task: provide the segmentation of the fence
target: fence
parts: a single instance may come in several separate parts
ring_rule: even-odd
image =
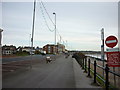
[[[116,83],[116,79],[117,81],[119,77],[120,80],[120,74],[117,73],[112,71],[111,69],[110,71],[110,69],[106,63],[105,62],[105,67],[104,67],[99,64],[98,63],[102,62],[100,60],[96,60],[96,58],[91,57],[87,57],[85,58],[81,60],[80,59],[78,63],[81,65],[82,69],[84,69],[87,74],[88,72],[88,75],[89,77],[93,76],[94,78],[94,83],[99,82],[102,86],[106,88],[106,90],[109,90],[109,88],[120,88],[120,87],[115,85],[115,84],[113,84],[111,80],[112,78],[112,76],[114,76],[114,80],[113,78],[114,83]],[[102,75],[103,71],[105,72],[103,76]],[[100,70],[101,68],[102,70]]]

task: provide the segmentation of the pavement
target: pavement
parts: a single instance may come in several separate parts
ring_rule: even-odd
[[[87,74],[83,72],[83,71],[80,67],[78,63],[70,56],[67,58],[66,59],[64,55],[60,56],[62,57],[57,58],[51,62],[47,64],[46,63],[44,59],[43,62],[36,64],[32,66],[32,69],[28,69],[23,71],[24,70],[17,72],[11,72],[10,74],[3,78],[2,82],[3,88],[99,88],[101,87],[92,85],[93,79],[91,78],[86,77],[87,75]]]
[[[93,83],[93,78],[91,78],[87,77],[87,73],[84,72],[84,71],[80,66],[74,58],[73,63],[73,65],[75,78],[76,85],[75,83],[76,88],[102,88],[96,84]]]

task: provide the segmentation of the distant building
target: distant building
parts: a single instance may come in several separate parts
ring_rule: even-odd
[[[48,44],[43,47],[43,51],[46,51],[47,54],[56,54],[58,50],[57,49],[57,45],[52,44]]]
[[[58,43],[57,42],[57,47],[58,53],[62,53],[65,52],[65,45]]]
[[[31,47],[23,47],[22,49],[22,53],[23,51],[27,52],[30,52],[31,51]]]
[[[34,50],[41,52],[42,50],[42,48],[36,47],[36,49]]]
[[[27,46],[29,47],[26,46],[22,48],[22,52],[25,52],[23,51],[30,53],[31,51],[31,47]],[[35,47],[33,47],[32,53],[36,52],[35,51]]]
[[[4,55],[8,55],[15,54],[17,50],[15,46],[11,45],[9,46],[6,45],[2,46],[2,54]]]
[[[43,51],[46,51],[47,54],[52,54],[61,53],[65,52],[65,46],[62,44],[57,43],[57,45],[52,44],[48,44],[43,47]]]

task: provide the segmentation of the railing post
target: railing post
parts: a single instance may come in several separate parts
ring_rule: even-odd
[[[95,59],[94,64],[94,83],[96,83],[96,66],[97,64]]]
[[[84,69],[84,59],[82,59],[82,69]]]
[[[88,59],[88,76],[90,76],[90,59]]]
[[[87,72],[87,57],[85,57],[85,72]]]
[[[82,61],[83,60],[79,59],[79,63],[82,68]]]
[[[110,89],[109,88],[109,68],[107,63],[105,69],[106,76],[106,80],[105,84],[106,90]]]

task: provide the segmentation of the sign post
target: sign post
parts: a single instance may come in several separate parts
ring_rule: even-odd
[[[105,51],[108,51],[106,53],[107,59],[107,63],[109,67],[113,67],[113,72],[115,72],[115,67],[120,67],[120,53],[119,48],[112,48],[115,47],[117,45],[118,41],[116,37],[114,36],[111,36],[107,37],[105,42],[106,46],[111,47]],[[114,74],[114,84],[116,87],[116,78]]]
[[[101,33],[101,38],[102,42],[101,49],[101,59],[103,63],[103,68],[104,66],[105,59],[104,48],[104,28],[102,28]],[[103,78],[104,76],[104,69],[103,71]]]

